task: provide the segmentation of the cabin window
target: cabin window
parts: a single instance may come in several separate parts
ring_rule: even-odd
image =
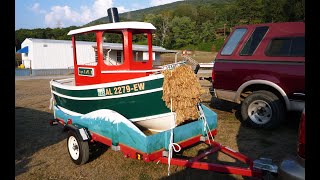
[[[133,51],[133,57],[134,61],[144,61],[148,60],[148,56],[144,56],[144,52],[140,51]]]
[[[82,65],[95,66],[97,65],[96,56],[96,38],[95,33],[87,33],[83,34],[79,34],[75,35],[76,44],[75,49],[76,47],[76,57],[77,65]]]
[[[111,66],[115,66],[120,65],[124,63],[123,52],[123,36],[121,32],[109,32],[105,31],[103,35],[103,60],[106,65]]]
[[[133,33],[132,36],[132,51],[133,49],[132,56],[134,61],[137,62],[145,62],[149,60],[149,53],[148,41],[147,34],[145,33]]]

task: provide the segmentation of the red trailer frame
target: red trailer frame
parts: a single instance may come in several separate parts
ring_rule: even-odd
[[[182,150],[187,148],[198,143],[204,143],[212,147],[196,156],[189,159],[185,159],[179,158],[174,157],[170,158],[170,164],[180,166],[192,168],[196,169],[207,170],[221,173],[241,175],[243,176],[254,177],[262,178],[265,172],[261,169],[254,168],[253,164],[253,160],[246,156],[227,147],[220,144],[212,139],[207,139],[203,140],[204,137],[200,135],[194,137],[178,143]],[[140,160],[147,162],[154,162],[159,163],[168,164],[168,157],[164,156],[165,152],[169,152],[164,149],[148,154],[137,150],[123,144],[119,144],[118,147],[113,150],[120,150],[124,155],[124,157],[129,158]],[[219,151],[225,154],[246,164],[248,167],[241,167],[226,165],[200,161],[204,158],[214,153],[218,153]],[[111,147],[113,146],[111,140],[107,138],[96,133],[90,131],[91,138],[91,142],[99,142]],[[64,126],[65,124],[63,120],[59,119],[56,119],[50,122],[51,125],[56,123],[52,122],[58,122]],[[217,130],[215,129],[210,132],[214,137],[217,133]],[[68,125],[73,123],[68,121]]]
[[[170,164],[173,165],[188,167],[190,168],[206,170],[223,173],[234,174],[245,176],[254,177],[262,177],[264,172],[260,169],[255,169],[253,166],[253,160],[246,156],[229,148],[218,143],[213,140],[206,140],[202,142],[204,143],[213,147],[196,156],[190,159],[171,158]],[[120,150],[124,155],[124,157],[129,158],[135,159],[142,160],[146,162],[159,162],[164,164],[168,164],[168,157],[163,156],[163,152],[166,150],[160,150],[156,152],[149,154],[144,153],[122,144],[119,144]],[[202,159],[209,155],[214,153],[218,153],[219,151],[244,163],[248,165],[246,168],[219,164],[206,162],[201,162],[201,158]],[[181,148],[187,148],[201,141],[201,135],[189,139],[182,142],[178,143]],[[92,133],[92,141],[98,141],[108,146],[112,146],[112,142],[108,139],[95,133]],[[217,135],[217,130],[211,131],[212,135]]]

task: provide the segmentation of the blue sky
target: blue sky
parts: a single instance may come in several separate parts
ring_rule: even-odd
[[[169,3],[174,2],[180,0],[15,0],[15,31],[22,28],[26,29],[45,28],[68,27],[73,25],[80,26],[102,17],[107,16],[107,9],[111,7],[117,7],[119,13],[131,11]]]

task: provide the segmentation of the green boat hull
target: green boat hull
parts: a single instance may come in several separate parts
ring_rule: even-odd
[[[92,86],[83,86],[77,87],[64,85],[58,82],[51,82],[51,88],[54,99],[57,106],[61,107],[77,114],[86,114],[93,111],[101,109],[109,109],[117,112],[128,119],[138,118],[157,115],[160,114],[169,113],[170,110],[162,99],[163,91],[162,87],[163,83],[163,76],[158,75],[154,78],[139,78],[132,81],[127,81],[116,83],[108,83]]]

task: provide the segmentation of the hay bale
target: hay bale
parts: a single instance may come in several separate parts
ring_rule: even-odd
[[[176,113],[176,121],[178,125],[191,120],[195,120],[199,118],[199,115],[196,104],[201,101],[200,98],[202,91],[200,83],[190,65],[181,65],[172,70],[166,70],[161,73],[164,75],[163,94],[162,98],[165,102],[167,107],[171,109],[171,98],[172,100],[172,111]]]

